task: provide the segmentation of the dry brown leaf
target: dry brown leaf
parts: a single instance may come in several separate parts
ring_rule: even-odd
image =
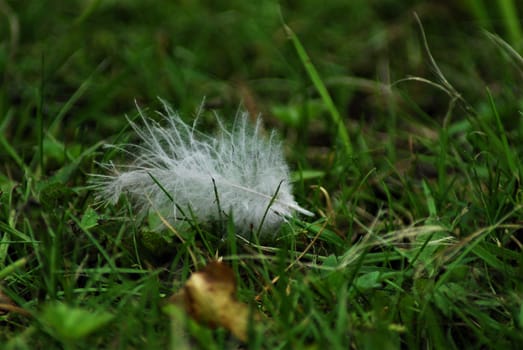
[[[0,316],[6,315],[6,314],[10,312],[17,313],[24,316],[31,316],[31,314],[27,311],[19,307],[5,294],[0,289]]]
[[[236,282],[232,269],[221,261],[212,261],[202,269],[192,274],[183,288],[168,300],[173,303],[183,307],[190,316],[199,322],[213,328],[218,327],[223,327],[229,330],[234,336],[243,341],[247,340],[248,325],[250,314],[250,310],[247,304],[239,302],[236,298]]]
[[[5,315],[8,311],[8,306],[10,307],[15,306],[14,302],[0,290],[0,315]]]

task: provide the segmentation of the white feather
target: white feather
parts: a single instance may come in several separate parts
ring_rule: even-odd
[[[299,206],[294,199],[289,174],[289,169],[283,157],[282,146],[272,131],[268,137],[262,135],[260,118],[252,125],[247,113],[239,113],[229,131],[218,118],[219,130],[213,137],[195,130],[196,122],[191,126],[183,122],[179,115],[164,103],[166,114],[162,114],[165,126],[146,118],[142,110],[138,107],[143,123],[143,127],[128,121],[141,140],[140,145],[130,144],[123,147],[113,146],[133,158],[129,165],[115,166],[111,163],[103,165],[110,170],[110,174],[94,176],[93,180],[100,199],[104,202],[116,203],[123,193],[144,213],[156,209],[175,226],[182,220],[186,220],[181,211],[191,218],[190,213],[197,221],[208,223],[230,214],[236,228],[240,233],[257,232],[260,227],[262,235],[274,233],[284,221],[296,212],[311,216],[314,214]]]

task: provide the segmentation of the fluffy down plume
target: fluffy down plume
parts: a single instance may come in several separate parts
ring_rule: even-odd
[[[257,232],[261,226],[261,234],[272,235],[285,220],[296,212],[308,215],[313,214],[299,206],[294,199],[287,165],[284,159],[281,145],[273,132],[267,137],[261,133],[261,120],[251,123],[247,113],[240,113],[229,131],[218,118],[219,130],[213,137],[195,130],[195,123],[189,126],[165,103],[165,114],[161,113],[165,126],[146,118],[142,110],[138,108],[144,126],[128,121],[141,140],[140,144],[128,144],[122,147],[112,146],[130,156],[132,163],[125,165],[102,164],[109,170],[107,175],[95,174],[93,180],[99,199],[103,202],[116,203],[122,194],[127,195],[130,201],[144,214],[152,210],[157,211],[175,226],[187,219],[184,214],[201,222],[208,223],[231,214],[236,229],[241,233]]]

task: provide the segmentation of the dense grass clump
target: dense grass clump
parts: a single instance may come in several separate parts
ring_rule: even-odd
[[[523,343],[523,192],[522,37],[518,13],[523,14],[513,1],[426,2],[422,1],[331,1],[320,6],[314,1],[289,2],[201,1],[161,2],[135,1],[0,1],[0,339],[1,349],[157,349],[203,348],[296,349],[421,349],[516,349]],[[191,221],[184,230],[154,230],[162,218],[157,215],[140,216],[123,195],[118,205],[98,206],[89,185],[89,174],[104,172],[99,163],[127,160],[103,144],[122,144],[136,141],[125,117],[136,118],[135,102],[150,112],[162,108],[158,96],[168,101],[189,122],[200,107],[200,129],[216,130],[215,112],[232,121],[240,106],[253,115],[262,114],[267,128],[278,129],[292,173],[295,201],[315,214],[315,218],[297,217],[284,226],[273,241],[263,242],[238,236],[232,220],[208,224]],[[192,272],[219,256],[233,269],[239,301],[257,311],[244,344],[222,328],[212,329],[167,304],[170,295],[182,289]]]

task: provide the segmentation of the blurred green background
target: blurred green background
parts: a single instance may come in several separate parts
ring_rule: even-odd
[[[268,119],[275,113],[286,123],[293,123],[292,107],[302,108],[317,96],[282,27],[282,20],[295,31],[322,76],[343,116],[349,120],[372,122],[377,129],[386,119],[374,117],[379,110],[387,110],[388,96],[376,83],[388,84],[411,75],[434,79],[413,14],[417,13],[423,22],[434,57],[444,72],[452,77],[454,86],[473,103],[483,97],[485,86],[489,86],[495,95],[519,101],[519,84],[508,87],[501,82],[514,80],[514,67],[504,64],[496,45],[481,32],[488,29],[498,33],[518,48],[521,44],[508,25],[500,2],[462,1],[327,1],[320,4],[316,1],[149,1],[2,1],[0,28],[0,70],[3,74],[0,92],[0,116],[12,115],[18,122],[9,124],[11,137],[31,135],[32,119],[16,117],[21,114],[36,115],[41,110],[45,130],[52,124],[62,140],[80,139],[88,145],[119,131],[124,124],[123,115],[134,109],[133,99],[145,106],[158,107],[157,97],[164,98],[183,113],[193,113],[204,97],[212,107],[234,112],[241,101],[251,110],[263,112]],[[436,118],[445,113],[449,99],[439,91],[418,83],[397,84],[399,90],[405,90],[425,112]]]

